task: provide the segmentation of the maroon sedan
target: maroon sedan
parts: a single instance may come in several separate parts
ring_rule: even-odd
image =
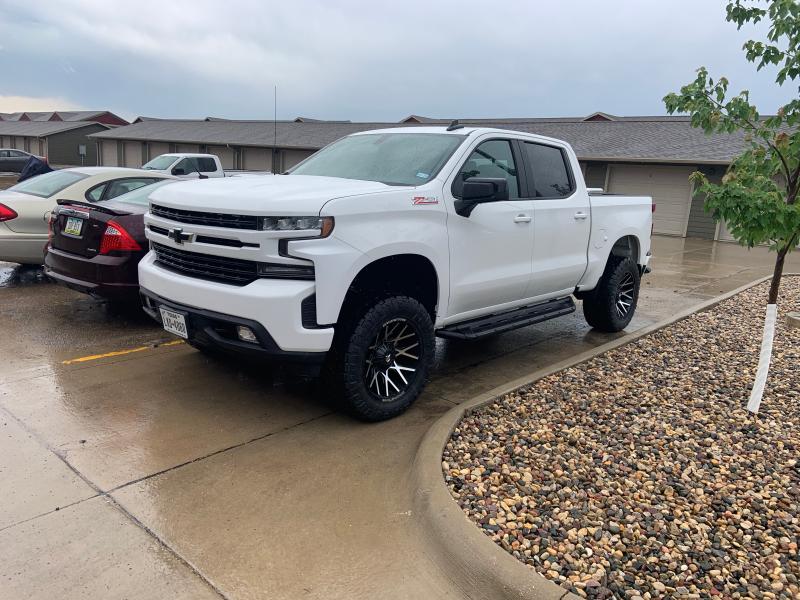
[[[114,300],[133,301],[138,300],[138,262],[149,250],[144,231],[144,215],[148,208],[148,197],[154,190],[176,180],[165,180],[133,191],[108,201],[89,203],[66,200],[60,200],[50,219],[50,238],[46,248],[44,272],[58,283],[85,293]]]

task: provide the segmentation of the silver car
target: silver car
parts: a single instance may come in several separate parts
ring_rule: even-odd
[[[0,193],[0,261],[39,265],[43,264],[44,247],[48,239],[48,226],[51,212],[59,199],[93,203],[114,198],[128,192],[164,179],[175,179],[169,175],[134,169],[110,167],[82,167],[57,170],[28,179]]]

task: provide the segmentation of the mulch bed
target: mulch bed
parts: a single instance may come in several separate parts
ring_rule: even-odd
[[[545,378],[465,417],[454,431],[443,453],[443,470],[447,485],[467,516],[500,546],[567,590],[589,598],[800,598],[800,329],[787,329],[783,315],[800,307],[800,277],[787,277],[783,281],[770,375],[758,418],[749,415],[746,406],[758,359],[766,299],[766,284],[752,288],[706,311],[588,361]]]

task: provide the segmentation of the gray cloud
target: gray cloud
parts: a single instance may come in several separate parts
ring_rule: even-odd
[[[715,75],[728,75],[734,89],[749,88],[762,111],[769,113],[797,93],[790,86],[776,92],[771,73],[756,74],[739,49],[752,31],[740,32],[724,21],[724,2],[619,0],[602,3],[586,0],[567,0],[560,2],[410,1],[388,4],[374,2],[298,0],[288,3],[144,0],[111,4],[102,0],[52,0],[46,3],[0,0],[0,67],[5,95],[63,98],[78,106],[110,109],[129,115],[188,117],[215,116],[271,118],[273,84],[279,88],[279,116],[395,120],[410,113],[440,116],[550,116],[587,114],[597,109],[620,114],[663,114],[662,96],[692,79],[695,67],[706,65]]]

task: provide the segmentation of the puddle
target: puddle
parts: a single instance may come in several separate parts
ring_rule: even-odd
[[[0,262],[0,288],[5,287],[11,287],[17,285],[23,285],[45,283],[48,281],[43,272],[41,267],[19,265],[15,263]]]

